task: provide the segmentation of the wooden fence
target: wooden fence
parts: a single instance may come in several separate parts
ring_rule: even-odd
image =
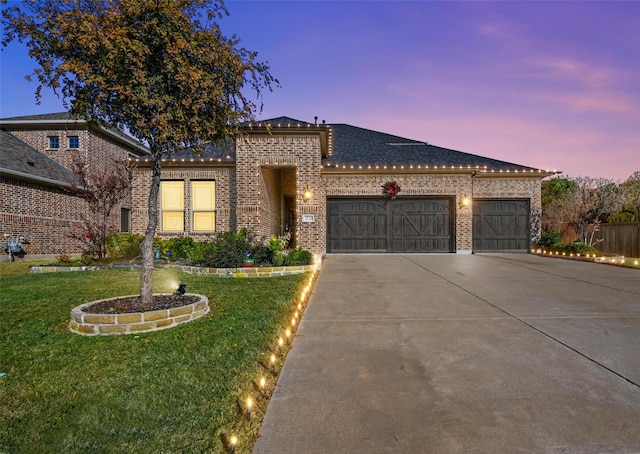
[[[601,224],[598,231],[594,234],[594,239],[602,239],[602,241],[596,243],[595,246],[602,253],[623,255],[626,257],[640,257],[640,223],[631,222],[633,223],[623,223]]]

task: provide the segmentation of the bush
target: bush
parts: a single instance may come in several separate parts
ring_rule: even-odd
[[[596,248],[585,243],[581,242],[575,242],[571,243],[562,245],[561,249],[570,252],[582,254],[592,253],[596,253]]]
[[[308,251],[299,247],[289,251],[289,254],[285,258],[285,265],[292,266],[297,266],[308,265],[312,263],[313,259],[313,255]]]
[[[248,251],[256,266],[298,266],[311,264],[314,256],[308,251],[301,248],[297,248],[284,253],[283,249],[288,243],[289,239],[287,235],[280,237],[272,236],[266,245],[257,243],[252,243],[252,239],[245,228],[237,232],[220,232],[215,239],[209,242],[192,243],[186,247],[188,262],[193,265],[215,268],[237,268],[242,266],[246,251]]]
[[[244,251],[252,249],[246,229],[243,229],[238,232],[220,232],[212,242],[201,243],[196,247],[192,247],[188,248],[188,258],[191,264],[215,268],[233,268],[242,266],[244,255]]]
[[[193,239],[189,237],[176,237],[165,241],[161,250],[162,253],[170,258],[174,259],[179,258],[183,258],[187,256],[187,252],[196,244]]]
[[[551,247],[561,247],[563,243],[562,242],[562,233],[552,230],[551,230],[541,232],[540,240],[536,243],[540,246]]]
[[[132,259],[140,255],[140,245],[144,238],[143,235],[123,233],[110,233],[107,237],[107,245],[106,243],[107,253],[109,258],[117,259],[119,258]]]
[[[251,255],[255,262],[255,266],[269,266],[273,264],[273,258],[274,254],[272,250],[265,245],[258,244],[253,246],[251,250]]]

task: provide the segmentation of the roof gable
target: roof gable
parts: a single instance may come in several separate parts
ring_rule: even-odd
[[[0,164],[0,171],[4,174],[17,179],[35,181],[48,185],[63,186],[69,186],[78,181],[74,173],[59,164],[9,132],[4,130],[0,130]]]

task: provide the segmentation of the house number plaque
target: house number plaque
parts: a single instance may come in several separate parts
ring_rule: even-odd
[[[302,222],[305,223],[311,223],[315,222],[315,215],[313,214],[303,214],[302,217]]]

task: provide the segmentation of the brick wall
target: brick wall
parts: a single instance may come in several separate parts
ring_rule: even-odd
[[[267,238],[272,235],[281,233],[282,215],[282,197],[291,193],[296,195],[296,231],[297,245],[316,253],[325,251],[326,221],[325,198],[320,173],[321,167],[320,163],[321,157],[320,140],[317,135],[252,135],[238,141],[236,153],[237,189],[238,198],[237,205],[238,228],[247,228],[259,238]],[[280,173],[280,192],[265,189],[268,183],[272,183],[277,179],[272,169],[284,170]],[[306,214],[312,214],[316,217],[313,223],[302,223],[302,216]],[[313,197],[307,201],[303,201],[303,195],[306,190],[313,192]]]
[[[31,243],[25,247],[27,254],[44,254],[77,253],[81,252],[79,243],[69,238],[70,233],[81,229],[84,210],[84,202],[61,189],[8,178],[0,177],[0,200],[2,200],[2,209],[0,227],[0,235],[24,236]]]
[[[194,232],[190,229],[192,224],[191,211],[191,180],[212,180],[216,182],[215,188],[216,208],[216,231],[225,231],[236,230],[236,199],[235,195],[236,179],[236,170],[232,167],[181,167],[168,165],[163,167],[161,175],[161,180],[180,180],[185,182],[185,232],[163,232],[159,223],[158,237],[167,238],[177,236],[188,236],[197,241],[203,241],[208,240],[213,232]],[[140,161],[134,171],[134,180],[132,190],[132,233],[144,234],[148,223],[148,200],[152,176],[151,168]],[[160,199],[157,205],[160,209]]]
[[[110,137],[96,130],[80,127],[75,128],[70,124],[68,128],[60,129],[35,129],[31,130],[19,129],[10,129],[11,133],[64,167],[71,170],[74,159],[87,160],[94,169],[102,169],[109,166],[111,162],[127,160],[129,155],[128,151]],[[113,209],[109,224],[119,231],[121,224],[121,208],[132,209],[130,194],[117,206]],[[71,135],[79,137],[79,148],[71,150],[68,146],[68,139]],[[49,140],[50,136],[58,136],[60,148],[56,149],[49,148]],[[82,213],[85,208],[80,207]]]

